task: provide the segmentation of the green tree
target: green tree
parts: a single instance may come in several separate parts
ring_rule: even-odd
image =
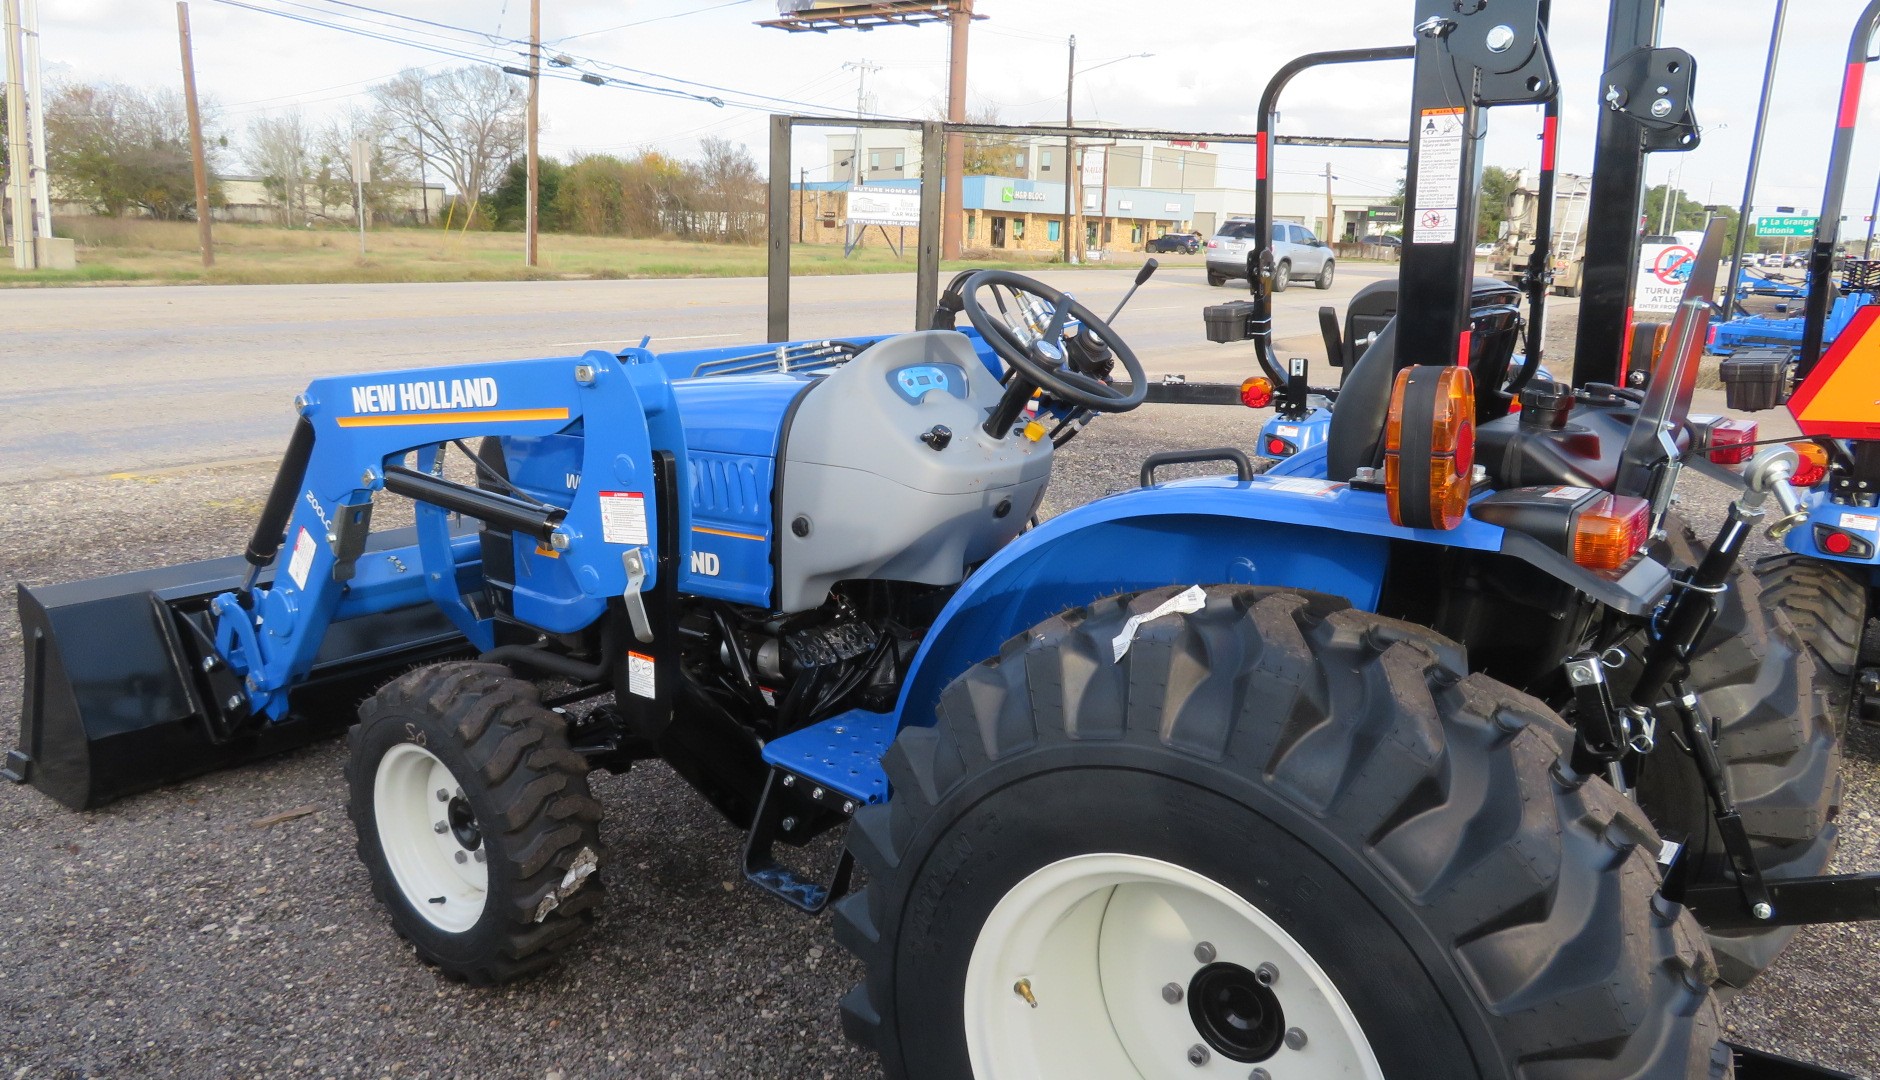
[[[1478,198],[1478,220],[1477,243],[1499,240],[1502,223],[1507,220],[1509,201],[1518,184],[1518,172],[1491,165],[1484,168]]]
[[[81,84],[60,88],[47,105],[47,167],[70,198],[92,205],[94,211],[116,217],[139,207],[158,219],[184,219],[194,214],[194,184],[187,115],[180,93],[173,90],[146,90],[119,84]],[[213,108],[205,108],[204,143],[211,174],[211,203],[219,205],[224,201],[214,176],[218,152],[227,142],[214,134]]]
[[[518,159],[510,164],[486,205],[494,216],[496,229],[510,231],[522,230],[526,224],[526,198],[527,176],[526,159]],[[561,231],[565,226],[556,198],[568,168],[554,158],[539,158],[538,228],[543,231]]]

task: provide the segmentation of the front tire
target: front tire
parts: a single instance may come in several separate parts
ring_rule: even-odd
[[[1130,616],[1149,613],[1177,590],[1114,597],[1046,621],[955,681],[943,694],[935,727],[904,729],[886,758],[894,799],[857,816],[848,840],[870,883],[838,908],[838,939],[864,961],[867,979],[844,1000],[845,1027],[898,1079],[1248,1076],[1250,1063],[1269,1062],[1274,1075],[1505,1077],[1712,1077],[1728,1075],[1701,932],[1682,909],[1659,898],[1652,826],[1604,782],[1567,783],[1555,769],[1572,736],[1542,704],[1466,670],[1456,647],[1423,628],[1352,610],[1336,598],[1246,587],[1215,587],[1202,611],[1142,623],[1121,662],[1110,651]]]
[[[389,684],[360,708],[361,722],[350,732],[347,776],[359,854],[397,932],[412,943],[420,957],[453,978],[481,984],[504,982],[546,968],[591,926],[600,896],[599,805],[589,793],[586,761],[569,749],[562,717],[541,705],[535,685],[516,679],[501,665],[453,662],[417,668]]]

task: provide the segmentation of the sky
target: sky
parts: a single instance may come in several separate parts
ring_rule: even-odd
[[[541,0],[545,54],[567,53],[579,70],[746,103],[744,108],[571,80],[543,80],[541,152],[558,156],[652,148],[688,157],[707,135],[744,143],[764,162],[768,108],[853,115],[861,60],[880,67],[867,77],[875,113],[926,119],[944,111],[949,40],[944,26],[881,28],[868,33],[790,34],[753,24],[776,13],[775,0]],[[1302,52],[1408,43],[1413,19],[1412,0],[1154,0],[978,0],[969,67],[969,104],[1015,123],[1063,118],[1068,36],[1076,37],[1078,121],[1196,131],[1252,132],[1260,89],[1276,67]],[[219,103],[222,124],[236,143],[253,118],[296,108],[309,121],[366,101],[367,87],[407,67],[458,65],[464,56],[513,65],[528,31],[528,0],[193,0],[190,7],[198,87]],[[1775,0],[1668,0],[1662,42],[1691,51],[1698,61],[1696,104],[1704,142],[1695,152],[1653,154],[1647,175],[1654,185],[1670,178],[1697,200],[1735,205],[1741,197]],[[1760,213],[1784,204],[1809,213],[1819,205],[1847,41],[1863,0],[1798,0],[1790,4],[1757,198]],[[174,3],[170,0],[40,0],[47,81],[118,81],[149,86],[180,84]],[[1408,62],[1311,71],[1295,80],[1282,101],[1281,134],[1403,137],[1408,125]],[[1552,45],[1563,84],[1561,169],[1590,172],[1607,6],[1594,0],[1563,0],[1555,5]],[[1328,160],[1342,192],[1390,193],[1401,175],[1401,152],[1280,148],[1276,163],[1282,189],[1321,190]],[[1508,106],[1492,112],[1485,161],[1510,168],[1538,166],[1539,109]],[[1849,232],[1861,229],[1880,169],[1880,135],[1870,134],[1857,149],[1848,198]],[[1251,188],[1251,152],[1228,150],[1221,182]],[[254,9],[358,26],[402,41],[379,41]],[[818,136],[800,135],[796,163],[814,170],[825,161]],[[1864,106],[1869,132],[1880,132],[1880,79],[1868,79]],[[472,37],[384,13],[473,29]],[[462,56],[425,52],[422,43]]]

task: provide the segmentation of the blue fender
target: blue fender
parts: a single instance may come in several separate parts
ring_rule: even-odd
[[[1393,538],[1490,551],[1502,550],[1504,530],[1470,518],[1455,530],[1439,533],[1393,526],[1382,495],[1316,479],[1262,475],[1245,482],[1219,478],[1178,481],[1112,496],[1055,517],[1019,537],[975,572],[941,612],[915,657],[896,710],[900,725],[931,725],[942,688],[972,665],[996,654],[1003,642],[1055,614],[1105,596],[1168,585],[1215,584],[1276,585],[1337,595],[1368,611],[1376,607]]]

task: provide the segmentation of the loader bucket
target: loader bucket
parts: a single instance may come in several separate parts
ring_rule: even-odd
[[[203,665],[210,648],[200,628],[210,598],[243,587],[250,565],[239,556],[50,586],[19,586],[18,603],[25,648],[25,687],[18,748],[8,753],[2,776],[34,787],[72,809],[89,809],[131,794],[281,752],[342,731],[353,721],[356,705],[384,682],[416,664],[466,652],[465,642],[435,606],[427,604],[332,623],[308,681],[293,692],[287,718],[271,723],[225,710],[227,673],[213,678]],[[410,529],[372,536],[371,550],[413,543]]]

